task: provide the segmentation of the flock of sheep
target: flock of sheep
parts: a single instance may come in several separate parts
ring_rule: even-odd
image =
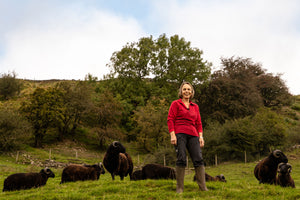
[[[113,181],[117,175],[122,181],[128,174],[131,180],[158,179],[176,179],[176,174],[174,168],[169,167],[156,164],[147,164],[140,170],[133,171],[133,163],[131,157],[126,151],[125,147],[118,141],[114,141],[108,148],[103,160],[103,165],[102,163],[91,165],[82,165],[72,164],[64,168],[62,174],[60,183],[90,180],[98,180],[101,174],[105,173],[104,166],[111,175]],[[254,173],[255,177],[259,180],[259,183],[266,183],[279,185],[283,187],[295,187],[294,181],[290,175],[292,167],[288,162],[287,157],[279,150],[275,150],[267,157],[262,160],[255,166]],[[18,173],[8,176],[4,181],[3,192],[38,187],[45,185],[49,177],[54,178],[55,176],[53,172],[50,169],[46,168],[37,173]],[[224,175],[219,175],[215,177],[205,174],[206,181],[217,181],[226,182]]]

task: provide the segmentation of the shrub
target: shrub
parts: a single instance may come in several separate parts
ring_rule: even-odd
[[[20,93],[21,87],[22,83],[21,85],[20,81],[16,79],[16,74],[15,72],[11,72],[13,73],[2,74],[0,78],[0,99],[6,100]]]
[[[28,137],[30,135],[30,131],[31,129],[29,123],[18,113],[12,110],[6,109],[0,109],[0,152],[3,151],[8,151],[20,148],[20,144],[24,143],[24,139]]]

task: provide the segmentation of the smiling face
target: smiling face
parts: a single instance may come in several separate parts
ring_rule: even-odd
[[[188,84],[184,84],[182,88],[181,94],[182,92],[182,98],[186,99],[190,99],[192,94],[192,89],[190,85]]]
[[[183,82],[180,87],[178,91],[178,97],[182,99],[189,98],[187,99],[192,99],[194,96],[194,89],[192,85],[188,82]]]

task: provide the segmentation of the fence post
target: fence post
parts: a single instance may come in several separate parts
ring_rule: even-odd
[[[247,154],[245,149],[244,153],[245,157],[245,163],[247,163]]]
[[[49,160],[51,160],[51,149],[50,147],[49,154]]]
[[[217,154],[215,154],[215,166],[219,165],[217,164],[218,162]]]
[[[19,151],[17,151],[16,162],[18,162],[19,155]]]
[[[76,160],[78,157],[78,153],[76,149]]]
[[[166,159],[164,154],[164,166],[166,166]]]
[[[139,153],[138,156],[137,160],[138,158],[138,167],[139,165]]]

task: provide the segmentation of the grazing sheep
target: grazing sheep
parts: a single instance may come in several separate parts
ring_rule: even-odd
[[[157,164],[146,164],[142,169],[142,178],[145,179],[176,179],[176,176],[175,169],[170,167],[165,166]]]
[[[126,151],[125,147],[119,142],[115,141],[111,144],[110,144],[104,157],[103,162],[104,165],[107,170],[111,174],[112,180],[114,180],[116,175],[119,175],[121,180],[123,180],[129,173],[129,175],[131,179],[133,168],[133,164],[132,160],[130,156]]]
[[[73,164],[68,166],[63,169],[61,180],[61,184],[67,182],[83,181],[88,180],[98,180],[100,176],[100,174],[104,174],[105,172],[102,163],[98,163],[100,164],[88,165],[81,165]]]
[[[130,180],[143,180],[142,171],[143,170],[138,170],[134,171]]]
[[[49,177],[50,177],[54,178],[55,176],[53,172],[48,168],[44,168],[46,169],[42,169],[39,173],[19,173],[13,174],[7,177],[4,181],[4,183],[3,192],[7,191],[11,191],[25,189],[29,189],[34,187],[36,188],[45,185]]]
[[[295,188],[295,184],[293,179],[292,178],[290,174],[292,170],[292,166],[288,163],[280,163],[278,166],[278,175],[276,179],[276,185],[279,185],[283,187],[290,187]]]
[[[222,174],[218,175],[214,177],[210,176],[209,174],[205,173],[205,178],[206,182],[213,181],[227,182],[224,175]],[[193,180],[196,181],[196,177],[195,175]]]
[[[285,163],[289,162],[288,161],[287,157],[285,155],[282,151],[278,150],[274,150],[274,151],[270,153],[267,157],[263,159],[255,166],[254,173],[255,176],[259,182],[259,183],[263,183],[274,184],[276,180],[277,168],[278,164],[282,162]]]

